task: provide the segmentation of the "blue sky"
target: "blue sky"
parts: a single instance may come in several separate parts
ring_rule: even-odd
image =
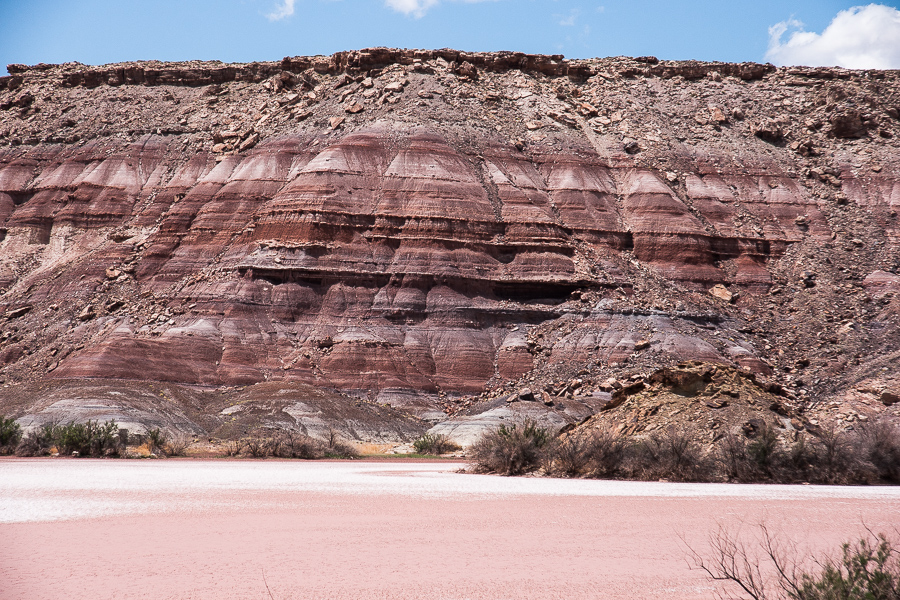
[[[515,50],[534,53],[560,53],[570,57],[654,55],[666,59],[792,62],[790,60],[848,62],[873,54],[871,50],[837,54],[848,38],[860,37],[856,45],[881,44],[877,51],[900,63],[900,13],[897,2],[881,2],[881,11],[843,12],[862,3],[833,0],[730,0],[679,2],[668,0],[179,0],[136,1],[122,0],[0,0],[0,64],[78,61],[89,64],[148,59],[172,60],[217,59],[225,61],[276,60],[288,55],[330,54],[336,51],[373,46],[429,48],[450,47],[467,50]],[[846,15],[844,26],[829,36],[826,31],[839,14]],[[773,36],[781,27],[784,33],[773,49]]]

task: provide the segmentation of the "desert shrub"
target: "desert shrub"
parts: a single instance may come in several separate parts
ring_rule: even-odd
[[[647,439],[639,443],[632,453],[632,473],[641,479],[666,479],[680,481],[709,481],[712,475],[710,467],[699,447],[686,432],[671,427],[661,432],[655,432]]]
[[[168,439],[163,446],[163,451],[166,456],[175,456],[177,457],[186,455],[187,448],[190,446],[191,442],[190,438],[180,434]]]
[[[816,444],[809,441],[806,435],[800,433],[786,452],[782,455],[780,480],[785,482],[790,481],[807,481],[811,479],[816,467],[818,455]]]
[[[875,469],[868,461],[864,448],[865,444],[858,441],[850,434],[832,427],[817,431],[816,437],[798,433],[790,445],[780,441],[772,428],[763,427],[755,437],[749,440],[735,436],[728,436],[719,442],[717,456],[724,474],[731,480],[743,482],[768,481],[783,483],[803,481],[814,483],[843,484],[865,481],[873,478],[872,473]]]
[[[723,477],[730,481],[743,482],[750,482],[772,480],[794,480],[797,469],[791,459],[793,457],[798,466],[811,449],[801,440],[796,448],[798,452],[791,454],[786,453],[775,430],[764,423],[750,440],[742,435],[730,433],[719,440],[712,455],[715,462],[714,468],[720,472]]]
[[[164,432],[158,428],[147,429],[145,437],[148,448],[151,453],[158,454],[164,454],[165,446],[168,440]]]
[[[285,441],[283,436],[277,432],[266,440],[267,450],[267,456],[280,457],[285,453],[283,448]]]
[[[551,474],[569,476],[608,477],[620,474],[629,448],[623,439],[607,429],[593,429],[579,435],[571,434],[548,445],[545,450],[545,461]]]
[[[469,454],[477,472],[497,473],[507,475],[517,475],[537,469],[545,458],[552,436],[546,428],[541,427],[534,421],[528,420],[523,423],[509,426],[503,425],[496,429],[485,433],[470,449]]]
[[[900,483],[900,427],[884,421],[875,421],[858,427],[856,432],[831,428],[815,430],[815,436],[795,431],[792,442],[779,436],[775,428],[765,425],[758,427],[750,438],[737,434],[728,434],[719,439],[710,452],[704,452],[688,431],[671,428],[655,432],[645,439],[629,442],[607,430],[572,433],[554,441],[545,430],[535,436],[538,429],[534,422],[523,426],[503,426],[487,433],[469,449],[469,457],[475,471],[514,475],[533,471],[544,465],[548,474],[559,476],[617,477],[637,479],[665,479],[677,481],[796,482],[842,484],[876,481]]]
[[[27,432],[19,444],[15,454],[22,456],[42,456],[49,455],[57,437],[58,424],[50,423],[37,428],[33,428]]]
[[[815,477],[818,482],[833,484],[847,483],[860,478],[864,467],[861,456],[849,435],[833,426],[821,430],[817,438],[818,453],[816,463],[818,468]]]
[[[353,458],[359,455],[354,447],[342,441],[335,431],[330,430],[326,442],[292,430],[272,431],[270,436],[257,432],[243,439],[230,441],[226,447],[226,456],[236,456],[246,454],[254,458],[276,457],[280,458],[319,459],[327,457],[332,458]]]
[[[324,457],[331,458],[335,458],[348,459],[357,458],[359,454],[355,447],[342,441],[338,441],[333,444],[329,444],[325,449]]]
[[[245,441],[245,447],[250,456],[254,458],[263,458],[267,456],[269,452],[269,447],[268,440],[257,435],[248,437]]]
[[[808,436],[798,431],[793,442],[788,444],[779,440],[773,428],[764,427],[751,440],[737,435],[727,435],[719,441],[714,454],[718,468],[727,479],[740,482],[769,481],[784,483],[801,481],[814,483],[843,484],[865,481],[878,478],[875,472],[884,472],[873,466],[874,456],[890,456],[891,434],[873,428],[870,433],[851,434],[832,427],[816,431],[817,436]],[[896,454],[900,458],[900,445]],[[883,464],[892,462],[889,457]]]
[[[712,580],[720,582],[719,597],[762,600],[900,600],[900,549],[883,534],[870,534],[854,543],[843,543],[839,558],[827,557],[811,560],[799,552],[796,545],[783,543],[764,525],[760,525],[759,547],[749,544],[735,533],[722,528],[709,536],[709,554],[703,555],[688,546],[689,561],[696,567],[706,572]]]
[[[805,572],[800,575],[799,582],[789,581],[789,597],[801,600],[900,600],[900,548],[895,548],[885,535],[879,535],[872,539],[862,538],[854,544],[847,543],[843,544],[841,557],[837,559],[826,559],[818,572]]]
[[[440,455],[459,450],[460,446],[455,443],[443,434],[432,434],[427,432],[413,442],[413,446],[417,454],[436,455]]]
[[[776,466],[780,461],[780,446],[778,440],[777,434],[773,428],[764,423],[755,436],[748,441],[746,445],[748,458],[753,462],[755,468],[758,472],[767,476],[771,476]]]
[[[265,435],[260,432],[255,432],[251,435],[242,439],[228,441],[225,448],[225,455],[235,457],[244,454],[256,458],[274,457],[283,458],[293,458],[310,460],[325,458],[354,458],[358,456],[356,449],[351,445],[341,440],[335,431],[329,430],[327,439],[323,441],[293,430],[272,431],[270,435]]]
[[[552,475],[563,475],[571,477],[584,474],[587,470],[591,459],[588,435],[570,435],[555,442],[547,448],[547,464]]]
[[[13,419],[0,416],[0,455],[5,454],[10,454],[14,452],[19,443],[22,438],[22,433],[20,425]]]
[[[119,428],[117,436],[117,440],[116,440],[122,454],[124,454],[126,450],[131,437],[128,429],[124,428]]]
[[[278,455],[287,458],[294,458],[311,460],[324,457],[325,453],[324,444],[320,441],[298,432],[287,430],[282,433],[282,443],[280,446],[281,454]]]
[[[324,452],[325,457],[330,458],[342,458],[346,459],[359,457],[359,454],[353,446],[339,438],[336,431],[330,429],[328,435]]]
[[[240,456],[246,446],[246,441],[242,439],[237,439],[235,440],[228,440],[225,445],[224,451],[226,456],[231,457],[235,457]]]
[[[617,435],[608,429],[594,429],[586,437],[586,450],[588,457],[587,474],[593,477],[608,477],[618,475],[622,470],[628,451],[628,446],[623,438]]]
[[[758,477],[757,464],[752,460],[748,451],[746,438],[729,432],[717,442],[714,454],[717,465],[725,478],[730,481],[744,482],[755,481]]]
[[[860,428],[858,444],[863,457],[873,469],[874,476],[878,479],[900,485],[900,427],[883,420],[878,420],[867,424]]]
[[[61,454],[71,454],[76,452],[81,456],[88,456],[99,457],[109,455],[118,455],[118,427],[115,421],[107,421],[102,424],[96,421],[89,420],[84,423],[71,423],[55,427],[53,441]]]

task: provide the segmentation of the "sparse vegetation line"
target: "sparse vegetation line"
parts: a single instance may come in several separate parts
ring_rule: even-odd
[[[548,429],[528,420],[518,424],[504,425],[486,433],[470,450],[468,455],[474,472],[508,475],[535,473],[551,476],[706,482],[740,482],[849,484],[878,483],[900,484],[900,428],[883,421],[874,421],[849,432],[826,428],[816,436],[799,433],[790,445],[778,438],[767,425],[743,436],[730,433],[704,449],[687,430],[672,428],[654,432],[643,438],[625,438],[606,428],[597,428],[554,436]]]
[[[59,455],[81,457],[126,457],[139,455],[129,453],[128,448],[145,447],[149,457],[185,456],[191,441],[183,435],[171,435],[158,428],[149,429],[143,434],[134,434],[121,427],[113,420],[102,423],[90,420],[84,423],[51,423],[31,429],[23,436],[22,428],[14,419],[0,416],[0,455],[37,456]],[[268,457],[310,459],[335,458],[356,458],[359,454],[353,446],[341,439],[335,431],[329,431],[327,439],[321,440],[290,430],[255,431],[240,439],[228,440],[224,445],[223,454],[228,457],[241,457],[264,458]],[[448,440],[436,441],[445,444],[451,444]]]

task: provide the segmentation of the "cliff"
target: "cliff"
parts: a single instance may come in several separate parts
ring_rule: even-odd
[[[527,385],[556,387],[579,377],[585,408],[562,417],[583,419],[593,384],[687,360],[727,363],[780,383],[797,406],[813,408],[829,402],[873,405],[900,380],[900,219],[900,73],[776,67],[769,65],[656,61],[653,57],[566,61],[562,56],[376,49],[268,63],[224,64],[211,62],[9,66],[0,90],[0,405],[35,424],[50,417],[41,392],[21,398],[22,386],[68,397],[75,415],[124,415],[179,427],[165,412],[120,389],[120,406],[108,400],[110,382],[163,382],[190,390],[231,394],[264,382],[268,390],[337,390],[349,405],[395,410],[432,422]],[[216,424],[185,417],[196,431],[211,431],[228,416],[217,413]],[[425,424],[395,432],[402,439]]]

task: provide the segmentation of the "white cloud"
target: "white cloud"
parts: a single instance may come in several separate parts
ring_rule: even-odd
[[[423,16],[427,10],[437,4],[439,0],[386,0],[387,6],[399,12],[419,18]]]
[[[778,65],[835,66],[858,69],[900,69],[900,10],[885,5],[871,4],[866,6],[858,6],[839,12],[821,34],[805,31],[801,22],[793,19],[779,23],[769,28],[769,47],[765,58]],[[781,39],[789,32],[786,41]]]
[[[560,19],[558,23],[561,26],[574,26],[580,13],[580,9],[574,8],[570,10],[568,15],[564,17],[561,15],[553,15]]]
[[[269,20],[272,21],[280,20],[293,15],[295,0],[283,0],[282,4],[276,7],[274,11],[266,15]]]
[[[440,0],[385,0],[385,4],[389,7],[408,16],[411,15],[416,18],[421,18],[431,8],[439,4]],[[493,0],[460,0],[466,3],[477,3]]]

